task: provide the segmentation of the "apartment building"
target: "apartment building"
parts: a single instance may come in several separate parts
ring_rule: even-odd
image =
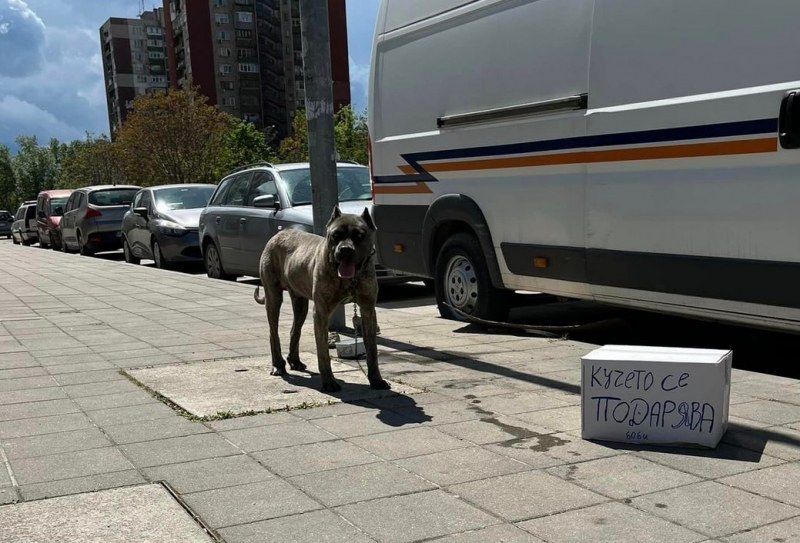
[[[194,85],[224,111],[236,117],[250,121],[260,128],[273,126],[279,139],[288,134],[297,109],[305,106],[299,0],[163,0],[169,63],[169,79],[172,86]],[[331,35],[331,52],[334,100],[336,110],[350,103],[345,0],[328,0]]]
[[[161,7],[150,11],[145,11],[137,18],[110,18],[99,28],[110,131],[112,139],[117,130],[125,121],[135,97],[159,90],[163,91],[168,88],[167,47],[164,34],[164,11]]]

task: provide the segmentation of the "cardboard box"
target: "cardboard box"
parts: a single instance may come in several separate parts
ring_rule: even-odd
[[[582,438],[631,443],[716,447],[726,430],[728,421],[732,355],[732,351],[718,350],[609,345],[596,349],[582,358]]]
[[[363,338],[355,338],[345,337],[336,343],[337,354],[339,358],[348,359],[356,359],[366,355],[366,350]]]

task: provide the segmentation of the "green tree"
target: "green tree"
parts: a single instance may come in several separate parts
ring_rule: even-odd
[[[220,159],[223,154],[225,138],[230,126],[229,116],[207,103],[209,99],[194,89],[188,89],[137,97],[134,101],[132,111],[114,143],[126,180],[144,186],[174,183],[216,183]]]
[[[351,106],[346,106],[338,111],[334,116],[334,132],[336,152],[341,160],[352,160],[364,165],[368,164],[368,135],[366,113],[358,114],[354,112]],[[306,116],[304,110],[298,110],[292,124],[292,135],[281,141],[278,151],[278,159],[282,162],[305,162],[309,160],[308,151],[308,136]]]
[[[4,209],[13,213],[18,206],[19,202],[16,192],[16,181],[11,164],[11,157],[9,147],[0,144],[0,209]]]
[[[352,160],[364,165],[368,165],[368,135],[366,114],[356,114],[350,105],[348,105],[337,112],[334,117],[335,125],[334,129],[335,135],[336,149],[341,160]]]
[[[88,132],[85,140],[76,140],[66,145],[61,150],[61,162],[56,185],[60,188],[77,188],[82,186],[104,184],[119,184],[124,183],[125,179],[116,157],[113,145],[105,135],[95,137]]]
[[[263,131],[257,129],[255,125],[249,122],[230,117],[230,125],[223,142],[223,149],[220,158],[218,177],[222,177],[226,172],[237,167],[258,162],[275,162],[276,156],[270,145],[275,136],[273,128]]]
[[[16,181],[16,195],[23,200],[35,199],[39,192],[54,187],[58,169],[57,161],[52,149],[58,146],[57,140],[51,140],[50,146],[46,147],[39,146],[36,136],[20,136],[15,139],[19,149],[17,154],[10,160]]]
[[[283,163],[302,162],[306,162],[309,160],[308,149],[308,142],[307,119],[304,110],[300,109],[296,113],[292,123],[292,135],[285,138],[281,141],[278,150],[278,160]]]

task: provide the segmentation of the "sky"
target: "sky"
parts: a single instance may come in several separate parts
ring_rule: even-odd
[[[14,139],[19,135],[35,135],[42,144],[54,138],[64,141],[84,138],[87,132],[97,135],[109,133],[98,28],[110,17],[136,17],[140,11],[139,0],[0,0],[0,144],[16,150]],[[346,0],[351,84],[351,100],[356,111],[364,111],[367,103],[367,82],[372,41],[379,0]],[[145,9],[163,5],[160,0],[145,0]]]

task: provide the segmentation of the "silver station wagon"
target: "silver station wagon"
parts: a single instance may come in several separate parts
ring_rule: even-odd
[[[312,194],[309,163],[299,163],[275,165],[264,163],[234,171],[220,182],[208,205],[200,214],[199,231],[205,266],[209,277],[221,279],[230,279],[244,275],[257,277],[259,261],[267,241],[282,229],[291,228],[313,232]],[[337,162],[337,174],[339,206],[343,213],[361,214],[372,207],[369,168],[355,163]],[[404,282],[415,278],[396,273],[376,263],[376,271],[379,282]]]

